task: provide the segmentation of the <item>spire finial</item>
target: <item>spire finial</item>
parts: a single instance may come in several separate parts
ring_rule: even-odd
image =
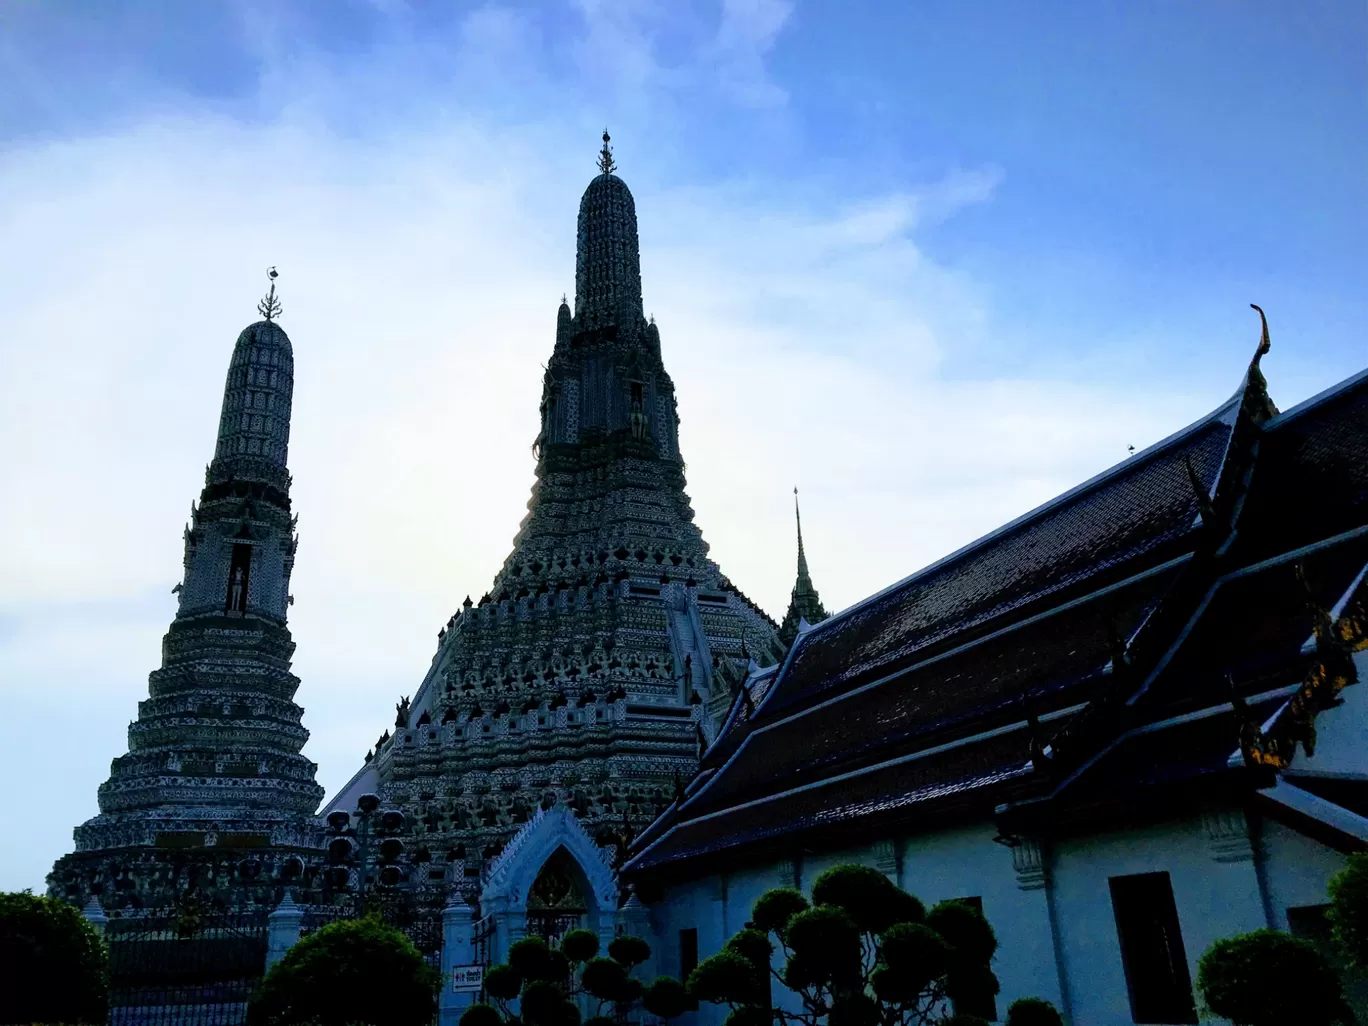
[[[1250,307],[1257,311],[1261,319],[1261,339],[1256,354],[1256,360],[1269,352],[1271,348],[1271,344],[1266,317],[1261,307],[1256,304],[1251,303]]]
[[[797,529],[798,561],[798,570],[800,577],[806,577],[808,573],[801,531],[801,517],[798,496],[798,487],[793,488],[795,504],[795,517]]]
[[[281,314],[282,308],[275,291],[275,280],[278,276],[277,269],[273,266],[268,269],[268,277],[270,281],[270,288],[268,294],[258,304],[258,311],[268,323]]]
[[[609,144],[611,138],[606,127],[602,136],[603,145],[599,155],[598,164],[601,173],[606,174],[612,174],[616,169],[616,165],[613,159],[612,149]]]

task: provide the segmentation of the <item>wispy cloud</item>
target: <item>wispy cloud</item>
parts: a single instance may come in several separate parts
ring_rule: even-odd
[[[0,776],[45,781],[11,797],[0,834],[31,839],[0,860],[0,887],[36,885],[84,816],[156,663],[181,564],[180,531],[211,452],[230,345],[253,313],[266,265],[277,264],[297,369],[291,459],[302,538],[291,613],[312,755],[329,789],[343,782],[384,724],[395,694],[412,692],[430,662],[438,629],[467,593],[479,597],[506,555],[531,487],[541,364],[549,354],[560,293],[573,290],[575,210],[591,166],[601,102],[582,99],[599,88],[683,91],[704,80],[733,87],[736,103],[781,103],[764,58],[789,23],[791,4],[736,0],[680,20],[661,3],[582,0],[557,55],[582,62],[567,79],[529,59],[530,97],[557,86],[568,95],[556,118],[499,106],[490,95],[557,31],[516,8],[484,6],[447,26],[449,68],[396,2],[380,5],[394,32],[341,67],[321,50],[263,44],[255,115],[235,117],[183,98],[105,132],[14,146],[0,164],[0,276],[7,327],[0,339],[0,450],[6,454],[7,501],[0,508],[0,618],[0,721],[45,725],[6,733]],[[782,615],[793,577],[791,486],[803,488],[809,560],[827,606],[844,606],[1073,484],[1215,404],[1209,392],[1084,383],[996,370],[991,289],[924,248],[927,228],[972,207],[988,207],[1008,177],[991,166],[929,176],[881,193],[833,192],[797,171],[785,181],[710,180],[684,188],[663,158],[643,158],[625,173],[639,201],[645,292],[679,396],[690,492],[713,553],[732,578],[776,616]],[[970,376],[943,376],[946,354],[972,345],[988,355]],[[669,134],[626,104],[616,139]],[[687,35],[690,48],[659,46],[664,32]]]

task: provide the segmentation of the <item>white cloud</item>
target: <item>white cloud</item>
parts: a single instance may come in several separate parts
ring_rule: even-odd
[[[529,495],[540,380],[561,291],[573,291],[575,210],[589,162],[576,126],[501,124],[453,112],[390,119],[381,134],[329,131],[322,113],[364,96],[383,68],[361,69],[347,85],[315,63],[280,101],[282,116],[252,127],[192,110],[101,136],[36,144],[10,152],[0,167],[0,309],[0,439],[7,493],[0,510],[0,722],[13,724],[0,748],[0,777],[45,781],[12,795],[0,834],[32,838],[0,862],[0,887],[36,885],[84,816],[155,665],[181,564],[180,531],[211,454],[228,355],[275,263],[297,366],[291,461],[302,542],[293,584],[297,671],[321,781],[335,790],[386,723],[393,699],[422,679],[440,627],[466,594],[480,596],[505,556]],[[737,184],[671,189],[646,170],[628,175],[642,219],[645,291],[679,395],[691,495],[714,555],[737,583],[778,618],[793,577],[791,486],[802,487],[809,560],[827,606],[841,608],[1056,493],[1200,411],[1204,400],[1043,380],[940,380],[936,367],[959,338],[982,338],[989,313],[979,286],[918,249],[917,227],[991,195],[997,173],[968,171],[890,195],[818,201]],[[592,35],[649,49],[649,5],[588,5]],[[728,5],[737,44],[761,53],[784,24],[785,4]],[[515,39],[519,24],[492,10],[465,30]]]

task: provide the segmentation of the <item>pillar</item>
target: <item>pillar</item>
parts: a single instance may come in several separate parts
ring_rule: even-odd
[[[266,972],[284,957],[290,948],[299,941],[304,910],[294,902],[291,891],[287,889],[280,903],[268,916],[268,947],[266,959]]]
[[[443,942],[441,959],[442,987],[439,996],[439,1026],[455,1026],[464,1010],[479,997],[479,989],[470,989],[473,975],[467,972],[474,962],[474,911],[468,904],[459,888],[454,888],[442,913],[443,927]]]
[[[629,885],[629,896],[627,902],[617,910],[615,915],[618,933],[639,937],[651,946],[651,957],[638,969],[638,977],[644,981],[653,980],[658,973],[658,946],[651,927],[649,910],[637,897],[634,885]]]

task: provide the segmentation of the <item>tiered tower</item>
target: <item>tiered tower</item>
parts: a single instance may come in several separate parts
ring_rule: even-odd
[[[797,534],[797,574],[789,606],[779,631],[779,637],[785,646],[791,646],[803,624],[813,625],[826,619],[829,614],[822,604],[816,589],[811,579],[803,545],[801,530],[801,516],[798,504],[798,492],[795,486],[794,493]]]
[[[539,807],[565,801],[594,835],[609,843],[642,827],[672,800],[679,780],[688,780],[753,658],[773,662],[782,652],[773,622],[725,577],[709,555],[685,491],[674,387],[662,361],[660,332],[643,313],[636,213],[631,192],[616,171],[606,131],[597,175],[587,187],[579,206],[575,309],[561,301],[553,351],[545,371],[533,491],[512,551],[487,594],[458,611],[441,632],[432,667],[412,703],[401,702],[393,735],[387,730],[366,765],[330,806],[350,810],[359,794],[374,790],[408,815],[416,857],[445,873],[478,876],[482,862]]]
[[[198,503],[184,532],[185,556],[178,611],[164,639],[162,665],[149,676],[149,695],[129,729],[128,752],[113,761],[110,778],[99,788],[99,815],[75,829],[76,852],[59,860],[48,882],[54,895],[83,902],[94,890],[108,909],[163,907],[192,890],[223,904],[250,904],[264,882],[298,875],[302,865],[291,857],[317,847],[313,815],[323,795],[312,762],[300,754],[309,732],[301,725],[302,709],[293,699],[300,680],[289,671],[294,644],[286,624],[288,585],[298,542],[291,510],[287,458],[293,379],[292,343],[274,319],[280,311],[273,282],[259,309],[265,318],[239,334],[228,371],[216,450]]]

